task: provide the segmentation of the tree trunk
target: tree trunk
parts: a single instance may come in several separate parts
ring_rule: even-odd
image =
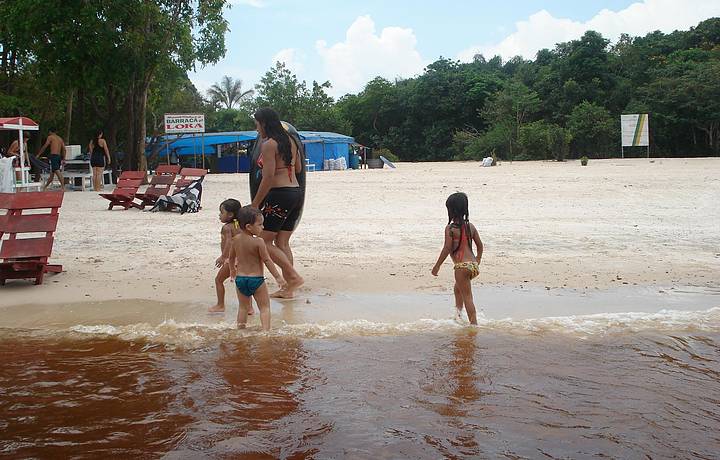
[[[135,94],[135,130],[134,148],[136,159],[137,169],[143,171],[147,171],[147,158],[145,154],[146,120],[146,115],[147,97],[150,84],[142,83],[139,89]]]
[[[126,106],[127,124],[127,136],[125,146],[125,155],[123,163],[123,170],[135,170],[137,156],[134,149],[135,143],[135,111],[134,113],[135,106],[134,102],[135,100],[135,87],[134,83],[131,87],[127,96]]]
[[[65,142],[70,144],[71,132],[72,120],[73,102],[75,91],[75,89],[71,89],[68,99],[66,109],[66,115],[65,138]]]

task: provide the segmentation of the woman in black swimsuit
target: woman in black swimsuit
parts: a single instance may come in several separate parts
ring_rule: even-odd
[[[264,218],[264,229],[262,236],[267,245],[271,258],[283,270],[283,276],[288,284],[286,288],[276,292],[271,296],[289,298],[294,297],[294,290],[303,284],[303,279],[297,272],[287,254],[274,244],[279,234],[287,235],[291,234],[302,209],[303,195],[296,176],[301,169],[297,147],[283,127],[277,112],[269,108],[261,108],[254,115],[256,127],[259,134],[261,144],[258,162],[263,172],[261,181],[251,206],[262,210]]]
[[[91,163],[93,178],[92,176],[93,189],[96,191],[100,191],[103,184],[103,172],[106,166],[110,164],[111,162],[110,156],[106,141],[103,138],[103,134],[102,130],[98,130],[94,138],[90,142],[88,146],[88,150],[90,153],[90,165]]]

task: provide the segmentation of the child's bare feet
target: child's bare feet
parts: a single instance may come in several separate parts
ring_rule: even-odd
[[[237,326],[238,329],[245,329],[246,327],[246,323],[238,323]]]
[[[221,313],[225,311],[225,306],[223,305],[216,304],[208,309],[208,313]]]

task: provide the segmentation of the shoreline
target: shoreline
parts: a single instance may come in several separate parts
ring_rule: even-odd
[[[327,292],[370,293],[452,293],[452,266],[446,262],[437,279],[429,274],[442,242],[442,230],[446,220],[444,200],[452,191],[463,190],[470,196],[470,220],[478,227],[485,247],[480,276],[474,285],[477,290],[487,285],[519,286],[525,284],[556,288],[600,290],[617,286],[718,286],[720,259],[717,199],[720,195],[720,180],[711,172],[720,169],[720,158],[660,159],[592,160],[586,168],[575,162],[514,162],[487,169],[474,162],[434,163],[399,163],[397,169],[318,172],[309,174],[307,203],[302,221],[292,241],[297,267],[306,283],[299,291],[300,299]],[[232,196],[247,205],[249,198],[247,174],[207,175],[203,195],[203,208],[198,214],[150,213],[134,210],[106,211],[106,203],[92,192],[66,192],[50,262],[63,264],[64,273],[46,276],[43,286],[33,286],[30,281],[9,281],[0,290],[4,306],[128,299],[214,303],[214,261],[219,251],[219,229],[216,207],[224,199]],[[226,282],[226,300],[230,306],[236,302],[231,283]]]

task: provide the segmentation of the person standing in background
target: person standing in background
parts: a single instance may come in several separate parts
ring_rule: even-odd
[[[90,162],[92,169],[92,177],[93,189],[96,191],[101,191],[103,185],[103,173],[106,166],[110,165],[111,160],[107,144],[103,136],[103,131],[99,129],[96,133],[94,138],[89,142],[88,151],[90,154]]]
[[[62,167],[64,163],[66,153],[65,144],[62,138],[56,134],[56,130],[54,128],[50,128],[48,132],[48,136],[45,143],[38,152],[36,157],[40,157],[45,150],[49,147],[50,151],[48,157],[51,168],[51,173],[43,187],[44,192],[53,181],[54,176],[57,176],[60,184],[60,188],[64,189],[64,179],[62,173]]]

